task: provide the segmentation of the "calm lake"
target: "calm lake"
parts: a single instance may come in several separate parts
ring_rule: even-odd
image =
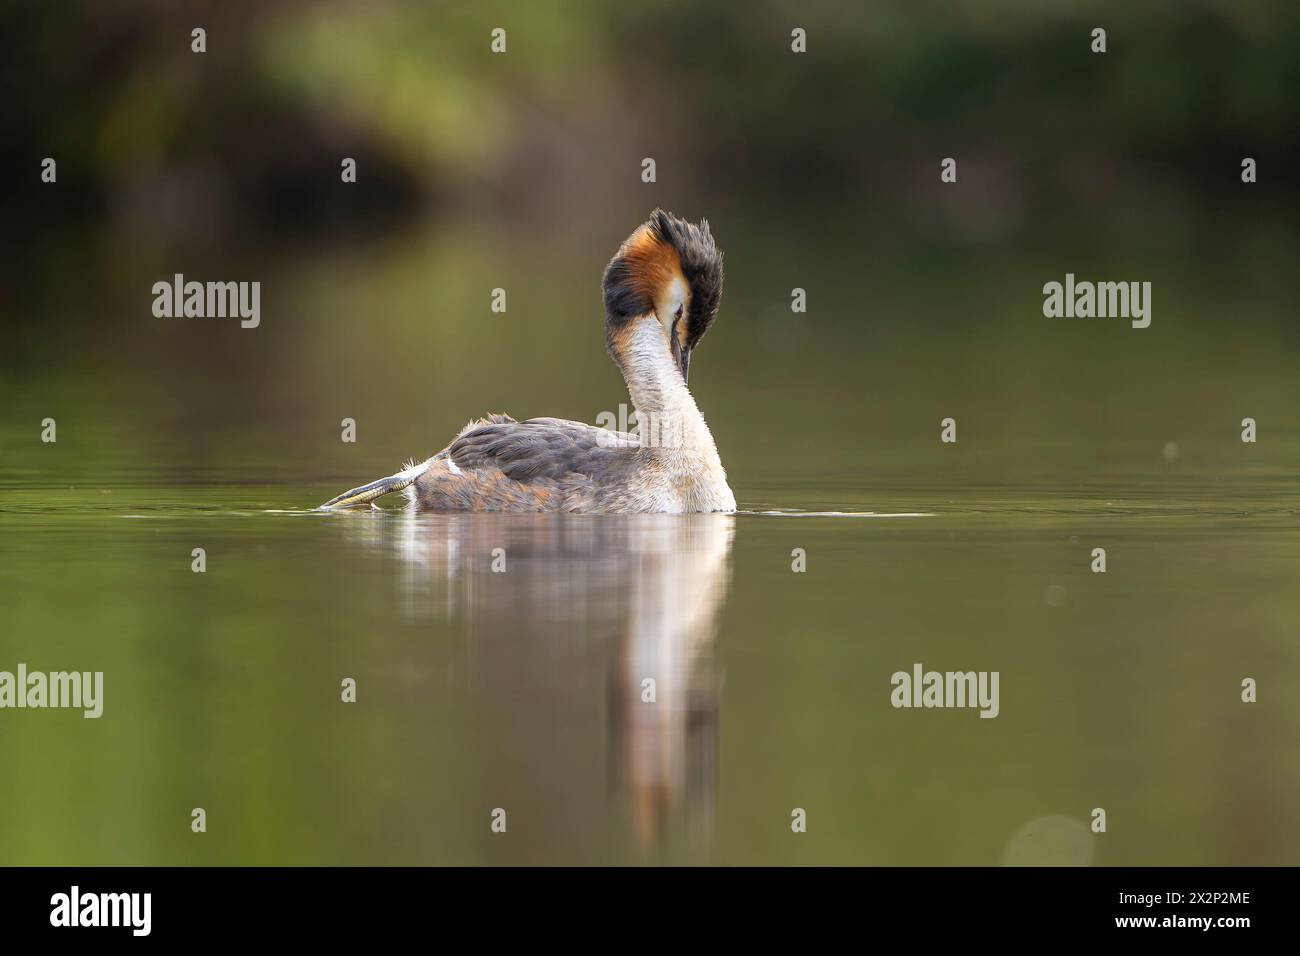
[[[149,285],[171,272],[166,255],[125,261],[101,247],[78,259],[96,294],[65,287],[30,302],[4,361],[0,434],[0,669],[103,671],[104,716],[35,708],[0,712],[0,864],[828,863],[833,864],[1294,864],[1300,857],[1300,496],[1300,385],[1295,374],[1296,332],[1268,311],[1276,289],[1191,257],[1154,267],[1153,324],[1042,317],[1041,283],[1065,272],[1049,247],[1012,265],[974,256],[959,268],[920,251],[880,263],[856,283],[850,255],[785,276],[789,256],[736,232],[721,317],[692,362],[692,387],[712,428],[744,514],[694,517],[414,516],[400,507],[331,514],[311,510],[332,495],[441,448],[467,419],[491,411],[592,420],[628,399],[603,347],[596,278],[603,259],[561,242],[512,278],[507,315],[487,311],[495,263],[519,261],[505,239],[453,244],[431,235],[364,255],[268,263],[263,274],[228,267],[211,278],[264,274],[261,325],[152,317]],[[1000,710],[893,708],[890,676],[919,664],[938,671],[998,671]],[[807,315],[789,312],[792,286],[809,287]],[[1258,421],[1258,442],[1240,441],[1244,417]],[[939,441],[943,418],[956,420],[957,442]],[[339,440],[344,417],[357,422],[357,442]],[[192,809],[205,809],[207,833],[191,832]],[[57,421],[57,442],[41,442],[43,419]],[[1257,681],[1257,703],[1242,702],[1244,679]],[[791,833],[794,810],[806,812],[807,832]],[[344,679],[356,681],[356,703],[341,700]]]

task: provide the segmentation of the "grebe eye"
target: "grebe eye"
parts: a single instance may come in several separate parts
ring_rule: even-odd
[[[674,317],[677,321],[682,318],[684,306],[679,304]]]

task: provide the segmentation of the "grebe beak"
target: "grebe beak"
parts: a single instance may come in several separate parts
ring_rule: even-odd
[[[391,493],[403,490],[408,487],[427,471],[436,456],[394,475],[371,482],[343,493],[320,506],[318,510],[327,510],[351,507],[372,502],[377,499]]]
[[[677,322],[675,320],[671,333],[670,331],[671,352],[674,360],[680,369],[684,382],[688,382],[688,374],[691,349],[682,345],[676,333]]]

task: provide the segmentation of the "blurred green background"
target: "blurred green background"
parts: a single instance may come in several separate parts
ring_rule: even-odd
[[[1300,8],[1291,3],[634,3],[9,3],[0,8],[4,200],[0,281],[0,669],[105,669],[106,717],[0,712],[0,863],[688,862],[1294,864],[1300,852],[1297,664],[1300,420],[1297,198]],[[598,276],[618,243],[657,205],[711,223],[728,265],[721,317],[692,363],[692,388],[711,425],[742,509],[925,513],[892,520],[741,516],[682,524],[489,522],[301,513],[339,491],[439,449],[467,419],[492,411],[592,420],[627,399],[604,345]],[[1002,717],[892,711],[888,676],[912,665],[1002,670]],[[193,279],[261,281],[261,324],[153,317],[151,285],[180,272]],[[1153,282],[1153,325],[1042,316],[1043,283],[1078,278]],[[642,654],[690,661],[650,730],[628,708]],[[520,558],[503,578],[483,574],[490,549],[507,540]],[[487,833],[489,809],[516,812],[507,841]],[[337,681],[350,673],[362,682],[355,708],[337,703]],[[1079,834],[1094,806],[1109,808],[1111,833]],[[210,834],[188,832],[192,806],[209,808]],[[1241,677],[1261,680],[1259,704],[1238,702]],[[1111,552],[1106,576],[1087,572],[1094,546]],[[788,832],[793,806],[809,809],[809,833]],[[939,443],[939,420],[957,418],[958,444]],[[793,547],[809,551],[809,573],[790,574]],[[209,548],[210,572],[189,572],[196,546]],[[939,162],[957,158],[958,183],[940,183]],[[1260,423],[1258,444],[1239,441],[1245,416]],[[358,182],[340,182],[341,158],[357,159]],[[58,160],[57,184],[38,178],[44,156]],[[808,53],[790,52],[792,28],[807,29]],[[1106,54],[1089,51],[1094,26],[1108,30]],[[40,443],[43,418],[58,421],[58,443]],[[342,418],[357,420],[357,443],[339,441]],[[1245,156],[1258,161],[1259,182],[1241,183]],[[808,312],[790,312],[794,287],[807,289]],[[208,52],[190,52],[190,29],[202,26]],[[495,287],[507,289],[508,312],[489,311]],[[642,158],[656,159],[657,183],[640,181]],[[489,50],[495,27],[507,30],[507,53]]]

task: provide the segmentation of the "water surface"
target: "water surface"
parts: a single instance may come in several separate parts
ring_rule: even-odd
[[[95,721],[70,712],[7,711],[0,744],[5,863],[950,863],[1288,863],[1297,852],[1296,663],[1298,512],[1285,489],[1247,481],[1232,498],[1172,482],[1128,489],[983,487],[963,493],[900,489],[860,494],[833,480],[737,487],[745,508],[884,512],[918,516],[416,516],[397,509],[326,514],[310,511],[335,485],[102,483],[50,489],[10,476],[0,503],[0,574],[6,582],[3,665],[105,671],[105,716]],[[889,675],[919,662],[929,668],[1001,672],[1000,714],[891,708]],[[1260,703],[1241,703],[1239,680],[1259,679]],[[209,833],[189,832],[190,809],[207,809]],[[1107,809],[1107,834],[1086,830],[1094,806]],[[1107,548],[1108,572],[1091,573],[1091,548]],[[808,833],[790,833],[792,809],[807,810]],[[507,810],[507,834],[489,832],[494,808]],[[191,572],[192,548],[206,549],[207,573]],[[344,677],[358,683],[356,704],[339,700]],[[793,549],[804,549],[807,571],[792,572]]]

